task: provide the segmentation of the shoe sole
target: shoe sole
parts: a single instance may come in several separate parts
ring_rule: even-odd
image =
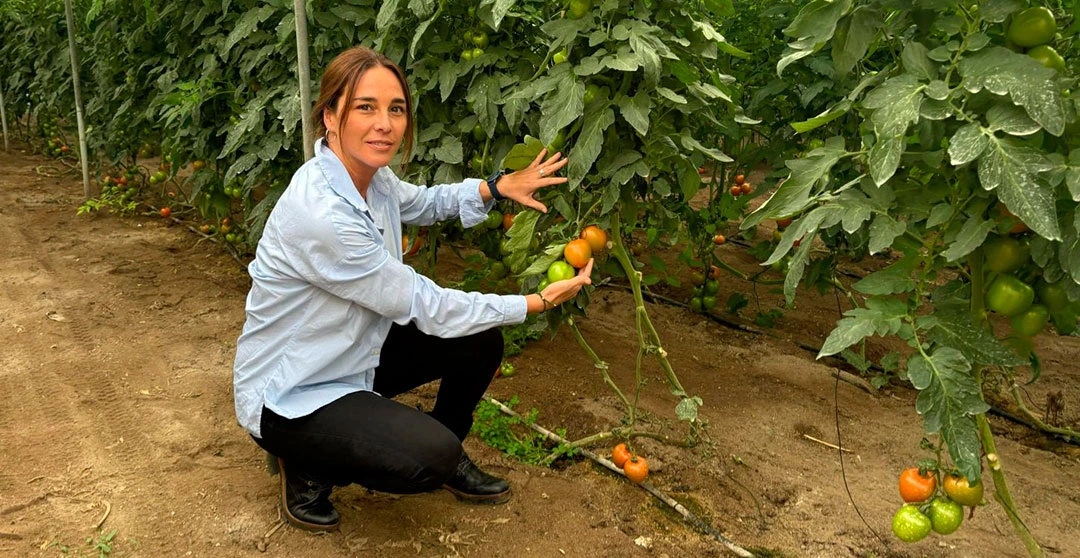
[[[317,524],[303,521],[292,515],[288,510],[286,499],[286,482],[282,460],[279,457],[276,461],[278,472],[280,478],[281,494],[279,505],[279,512],[282,518],[292,526],[310,532],[326,532],[336,530],[341,522],[336,522],[332,524]]]
[[[507,503],[511,498],[512,494],[509,488],[506,491],[494,494],[486,495],[468,494],[455,489],[445,484],[443,488],[454,495],[458,500],[469,503],[483,505],[497,505]]]

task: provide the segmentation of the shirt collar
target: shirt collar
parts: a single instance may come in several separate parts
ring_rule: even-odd
[[[316,141],[315,150],[315,157],[316,163],[328,182],[333,191],[348,201],[355,207],[362,211],[368,211],[368,205],[355,186],[344,164],[326,143],[325,138],[320,138]]]

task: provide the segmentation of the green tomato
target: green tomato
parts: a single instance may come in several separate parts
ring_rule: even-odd
[[[538,285],[536,290],[539,292],[544,290],[546,287],[550,285],[550,281],[546,276],[541,279],[541,280]]]
[[[474,48],[472,51],[472,58],[475,60],[479,58],[484,54],[484,50],[481,48]]]
[[[565,131],[561,129],[557,132],[555,137],[552,141],[547,147],[549,155],[555,152],[561,151],[565,145],[566,140]]]
[[[567,16],[572,19],[580,19],[589,13],[592,8],[590,0],[572,0],[568,7]]]
[[[474,127],[472,131],[472,135],[475,141],[483,141],[487,136],[486,132],[481,124],[477,123]]]
[[[1048,308],[1041,304],[1032,304],[1028,309],[1012,317],[1010,322],[1013,334],[1023,337],[1029,338],[1034,336],[1043,330],[1049,321],[1050,317],[1050,312]]]
[[[1055,49],[1048,45],[1039,45],[1028,50],[1026,54],[1038,61],[1045,67],[1052,69],[1060,73],[1065,73],[1065,60]]]
[[[552,283],[559,281],[571,279],[575,276],[575,270],[571,265],[564,261],[559,260],[552,263],[547,270],[547,278]]]
[[[495,229],[501,227],[502,221],[502,213],[498,210],[492,209],[487,215],[483,223],[483,226],[488,229]]]
[[[997,277],[990,286],[986,295],[986,302],[989,309],[997,313],[1012,317],[1020,314],[1030,308],[1034,300],[1034,289],[1014,276],[1006,274]]]
[[[501,366],[501,377],[512,377],[516,372],[515,366],[509,362],[503,362]]]
[[[1059,312],[1067,309],[1069,305],[1068,296],[1061,281],[1052,284],[1041,281],[1037,288],[1038,299],[1052,312]]]
[[[895,535],[901,540],[905,542],[916,542],[923,539],[928,536],[932,528],[932,524],[931,519],[922,513],[915,505],[909,504],[904,504],[895,514],[892,521],[892,529]]]
[[[553,54],[552,60],[555,65],[562,64],[568,60],[568,52],[565,48]]]
[[[709,279],[705,282],[704,289],[704,293],[708,295],[715,295],[719,290],[719,281],[715,279]]]
[[[1024,10],[1014,15],[1007,32],[1006,36],[1009,41],[1018,46],[1028,48],[1045,44],[1051,41],[1057,32],[1057,25],[1053,14],[1047,7],[1033,7]]]
[[[1012,237],[993,237],[984,243],[983,248],[988,269],[997,273],[1010,273],[1017,270],[1029,259],[1029,246]]]
[[[472,43],[474,35],[472,30],[466,30],[463,35],[462,40],[467,45]]]
[[[476,47],[481,48],[485,48],[489,45],[489,40],[488,36],[485,32],[481,31],[473,32],[472,38],[472,42]]]
[[[1035,290],[1014,275],[998,275],[994,283],[990,283],[990,288],[986,290],[986,308],[1011,317],[1031,308],[1031,303],[1035,301]]]
[[[929,510],[929,515],[931,522],[933,531],[939,534],[946,535],[953,533],[961,526],[963,520],[964,510],[960,504],[949,499],[940,497],[934,499],[931,504]]]
[[[585,105],[591,104],[600,95],[601,91],[600,86],[593,84],[589,84],[586,88],[583,99]]]
[[[461,54],[461,60],[465,62],[470,62],[473,58],[473,53],[472,49],[464,49]]]
[[[490,264],[489,270],[489,277],[496,280],[500,279],[506,276],[508,272],[508,268],[503,262],[499,261],[495,261]]]
[[[499,251],[501,255],[506,256],[512,253],[508,247],[509,238],[504,237],[500,241],[499,247]]]
[[[704,304],[702,298],[695,297],[690,300],[690,310],[696,313],[701,313],[703,309]]]
[[[712,310],[716,305],[716,296],[707,295],[702,298],[702,307],[707,311]]]

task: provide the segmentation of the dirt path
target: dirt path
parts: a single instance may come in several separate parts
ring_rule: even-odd
[[[644,492],[582,460],[553,470],[519,464],[474,440],[467,442],[471,454],[513,482],[515,497],[509,505],[490,508],[462,506],[445,492],[403,497],[371,493],[357,486],[336,490],[333,498],[343,517],[339,533],[315,537],[286,527],[263,539],[277,523],[275,478],[265,472],[260,451],[235,424],[231,395],[231,364],[248,282],[240,266],[214,246],[156,217],[75,216],[82,188],[75,174],[62,174],[38,156],[0,153],[0,394],[0,556],[53,556],[89,551],[84,542],[114,531],[111,556],[266,556],[681,557],[726,556],[719,545],[688,527]],[[654,470],[653,481],[741,544],[791,557],[884,556],[982,557],[1026,555],[998,506],[983,507],[956,535],[904,546],[889,534],[889,519],[898,505],[894,475],[917,459],[921,425],[913,410],[913,393],[900,387],[872,396],[830,378],[830,370],[786,339],[820,341],[831,326],[830,299],[808,303],[781,322],[777,339],[734,332],[677,308],[653,305],[649,310],[686,388],[704,399],[711,442],[689,451],[642,441]],[[536,342],[515,359],[518,376],[497,381],[490,392],[502,400],[518,394],[523,409],[540,408],[540,423],[582,436],[615,424],[620,409],[572,338],[563,331],[555,339]],[[996,419],[1000,449],[1023,516],[1052,556],[1080,556],[1080,452]],[[633,373],[635,351],[628,295],[608,288],[599,292],[582,329],[624,386]],[[1074,429],[1080,421],[1080,338],[1041,339],[1046,371],[1030,390],[1036,403],[1058,390]],[[649,426],[663,432],[673,414],[660,371],[651,365],[644,405]],[[886,542],[882,545],[861,522],[845,491],[836,452],[802,435],[835,442],[834,402],[839,404],[845,446],[854,450],[844,461],[848,486],[861,513]],[[426,389],[409,397],[429,401],[434,391]]]

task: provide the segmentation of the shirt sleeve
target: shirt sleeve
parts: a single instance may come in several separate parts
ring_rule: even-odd
[[[459,183],[430,186],[417,186],[405,182],[388,172],[394,194],[398,197],[402,222],[408,224],[425,226],[455,217],[459,217],[463,226],[467,228],[480,224],[494,205],[494,200],[483,202],[479,190],[479,186],[482,180],[470,178]]]
[[[333,294],[384,316],[399,324],[414,322],[422,332],[441,337],[460,337],[495,327],[524,322],[527,312],[527,302],[524,296],[486,294],[443,288],[390,255],[384,244],[360,223],[338,216],[328,222],[299,218],[292,223],[298,229],[290,236],[297,241],[288,247],[294,267],[308,282]]]

